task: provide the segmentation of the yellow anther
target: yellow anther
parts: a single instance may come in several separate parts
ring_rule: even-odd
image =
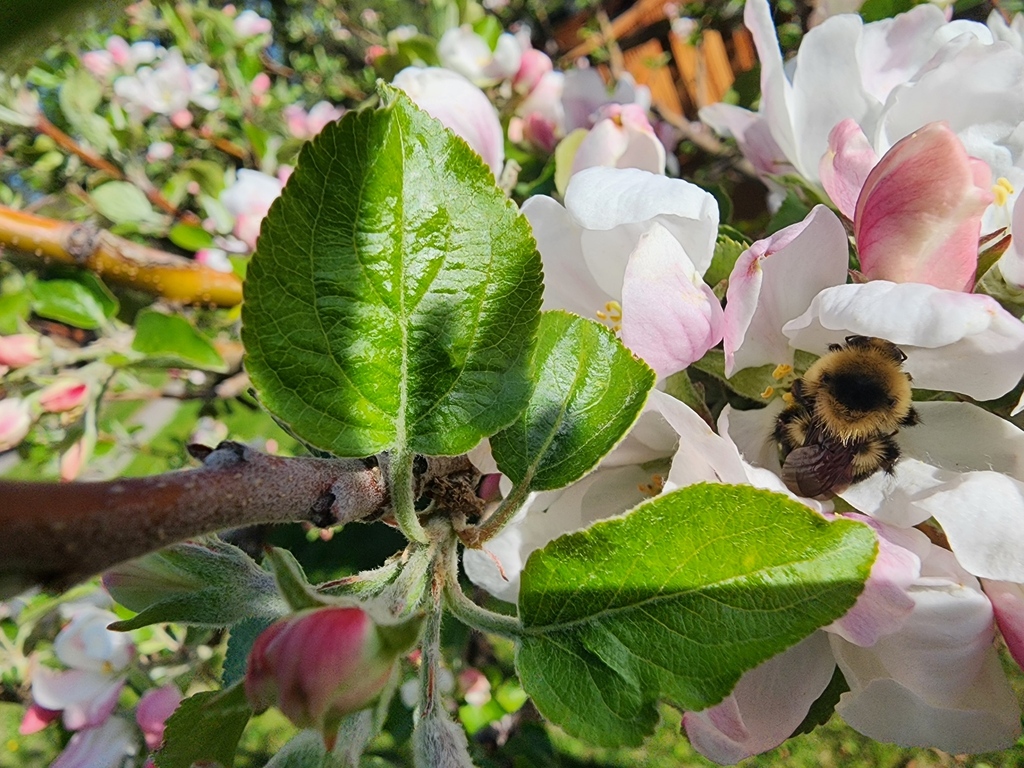
[[[993,186],[992,190],[994,197],[994,201],[997,206],[1001,206],[1005,205],[1009,198],[1015,191],[1014,187],[1008,179],[1004,177],[1000,177]]]
[[[665,478],[660,475],[656,474],[652,475],[651,482],[638,484],[638,489],[646,496],[656,496],[663,490]]]
[[[775,391],[774,387],[769,385],[765,389],[760,395],[762,399],[768,399],[773,396]]]
[[[621,330],[622,311],[621,304],[617,301],[613,300],[606,303],[603,310],[599,310],[595,313],[597,318],[602,321],[606,321],[609,326],[613,331],[617,331]]]
[[[788,364],[780,364],[772,371],[772,378],[778,381],[781,380],[793,372],[793,367]]]
[[[782,395],[783,402],[787,405],[792,405],[795,403],[795,399],[790,392],[787,392]]]

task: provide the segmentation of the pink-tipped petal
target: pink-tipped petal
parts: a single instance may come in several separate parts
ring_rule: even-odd
[[[720,704],[700,712],[686,712],[683,718],[683,727],[694,748],[706,757],[725,766],[776,747],[789,737],[806,716],[812,704],[824,691],[832,677],[835,665],[825,633],[816,632],[798,644],[744,674],[731,694]]]
[[[641,237],[627,264],[622,291],[622,338],[627,347],[643,358],[661,378],[682,369],[701,357],[722,339],[723,313],[718,299],[698,274],[682,246],[665,227],[655,224]]]
[[[986,175],[977,163],[972,163],[959,139],[946,123],[930,123],[894,145],[868,175],[857,203],[854,221],[855,233],[862,273],[870,279],[924,283],[951,290],[969,291],[974,285],[982,214],[993,198]]]
[[[982,583],[984,591],[992,603],[997,624],[1010,653],[1019,666],[1024,670],[1024,584],[983,579]]]
[[[853,119],[844,119],[829,133],[828,150],[821,160],[819,171],[822,185],[832,201],[846,218],[853,221],[858,198],[871,169],[876,165],[878,158],[860,126]]]

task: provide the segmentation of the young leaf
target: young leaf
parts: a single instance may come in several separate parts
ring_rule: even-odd
[[[587,474],[619,441],[635,422],[655,381],[655,374],[645,363],[633,357],[609,329],[593,321],[560,311],[542,313],[534,362],[535,387],[527,407],[512,425],[492,437],[491,447],[499,468],[516,483],[527,483],[531,491],[557,489],[566,486]]]
[[[93,190],[91,194],[92,200],[97,210],[104,216],[115,223],[155,221],[159,221],[159,217],[142,191],[132,183],[124,181],[110,181]]]
[[[275,621],[271,618],[248,618],[238,622],[230,627],[228,641],[222,671],[221,682],[224,687],[229,687],[244,677],[249,653],[257,637]]]
[[[430,455],[456,455],[508,424],[519,414],[529,395],[528,357],[538,318],[542,287],[541,263],[527,222],[499,191],[489,170],[468,146],[419,109],[401,92],[381,85],[386,106],[374,111],[351,112],[303,147],[295,172],[267,217],[246,278],[242,333],[247,352],[247,369],[264,405],[308,442],[342,456],[365,456],[396,447]]]
[[[226,371],[226,365],[214,346],[183,317],[176,315],[167,315],[154,310],[146,309],[138,313],[135,324],[136,335],[132,345],[134,350],[163,362],[212,371]]]
[[[157,768],[191,768],[194,763],[206,764],[215,762],[226,768],[233,766],[237,744],[253,712],[247,703],[243,686],[238,684],[228,689],[198,693],[185,700],[168,719],[162,748],[154,755]]]
[[[105,296],[81,282],[69,279],[58,279],[54,280],[41,280],[34,283],[31,289],[33,298],[32,309],[36,314],[46,318],[84,329],[91,330],[99,328],[117,310],[117,302]]]
[[[701,710],[720,701],[733,688],[740,675],[847,612],[862,590],[876,552],[875,536],[865,525],[841,519],[829,522],[788,498],[748,486],[694,485],[651,500],[624,517],[599,522],[587,530],[563,536],[531,556],[523,573],[518,609],[526,632],[517,650],[516,663],[524,687],[544,715],[571,734],[600,745],[637,745],[658,720],[657,701],[663,698],[687,710]]]
[[[104,585],[119,603],[140,613],[134,617],[111,625],[115,630],[126,631],[160,622],[176,622],[201,625],[228,626],[248,617],[275,619],[290,611],[276,586],[273,576],[262,569],[241,550],[216,538],[209,538],[200,543],[182,543],[116,567],[104,574]]]

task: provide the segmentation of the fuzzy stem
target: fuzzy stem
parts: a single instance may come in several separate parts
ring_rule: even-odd
[[[389,501],[377,467],[368,468],[362,461],[273,457],[236,443],[224,442],[215,450],[205,449],[201,468],[153,476],[101,482],[63,483],[0,482],[0,531],[0,597],[39,582],[51,588],[64,588],[114,565],[180,541],[227,528],[256,524],[305,520],[327,526],[361,519],[386,511]]]
[[[241,281],[233,274],[221,272],[176,255],[135,243],[89,225],[56,220],[0,206],[0,248],[6,246],[47,263],[51,261],[89,269],[109,281],[182,303],[200,303],[224,307],[237,305],[242,299]]]
[[[457,573],[457,549],[452,545],[445,568],[445,606],[457,619],[471,628],[512,639],[521,638],[524,632],[521,622],[515,617],[496,613],[479,606],[466,596],[458,582]]]
[[[413,488],[413,467],[414,453],[405,449],[399,449],[391,452],[387,460],[387,470],[388,488],[392,501],[396,521],[400,529],[409,540],[423,544],[428,543],[428,537],[420,522],[415,509],[415,494]]]
[[[419,714],[421,721],[433,716],[445,717],[442,699],[438,684],[442,663],[441,642],[440,638],[443,614],[442,601],[445,578],[445,557],[439,552],[434,561],[431,573],[430,591],[425,605],[427,614],[424,631],[421,642],[421,657]]]
[[[479,548],[487,541],[501,531],[508,522],[522,506],[529,493],[529,478],[524,478],[521,482],[514,485],[508,496],[503,499],[493,514],[478,526],[465,529],[459,533],[460,538],[467,547],[474,548]]]

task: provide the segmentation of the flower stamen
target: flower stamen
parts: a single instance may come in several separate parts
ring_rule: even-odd
[[[605,304],[604,309],[596,311],[596,317],[607,324],[612,330],[617,332],[621,330],[622,310],[621,305],[618,301],[612,300]]]

